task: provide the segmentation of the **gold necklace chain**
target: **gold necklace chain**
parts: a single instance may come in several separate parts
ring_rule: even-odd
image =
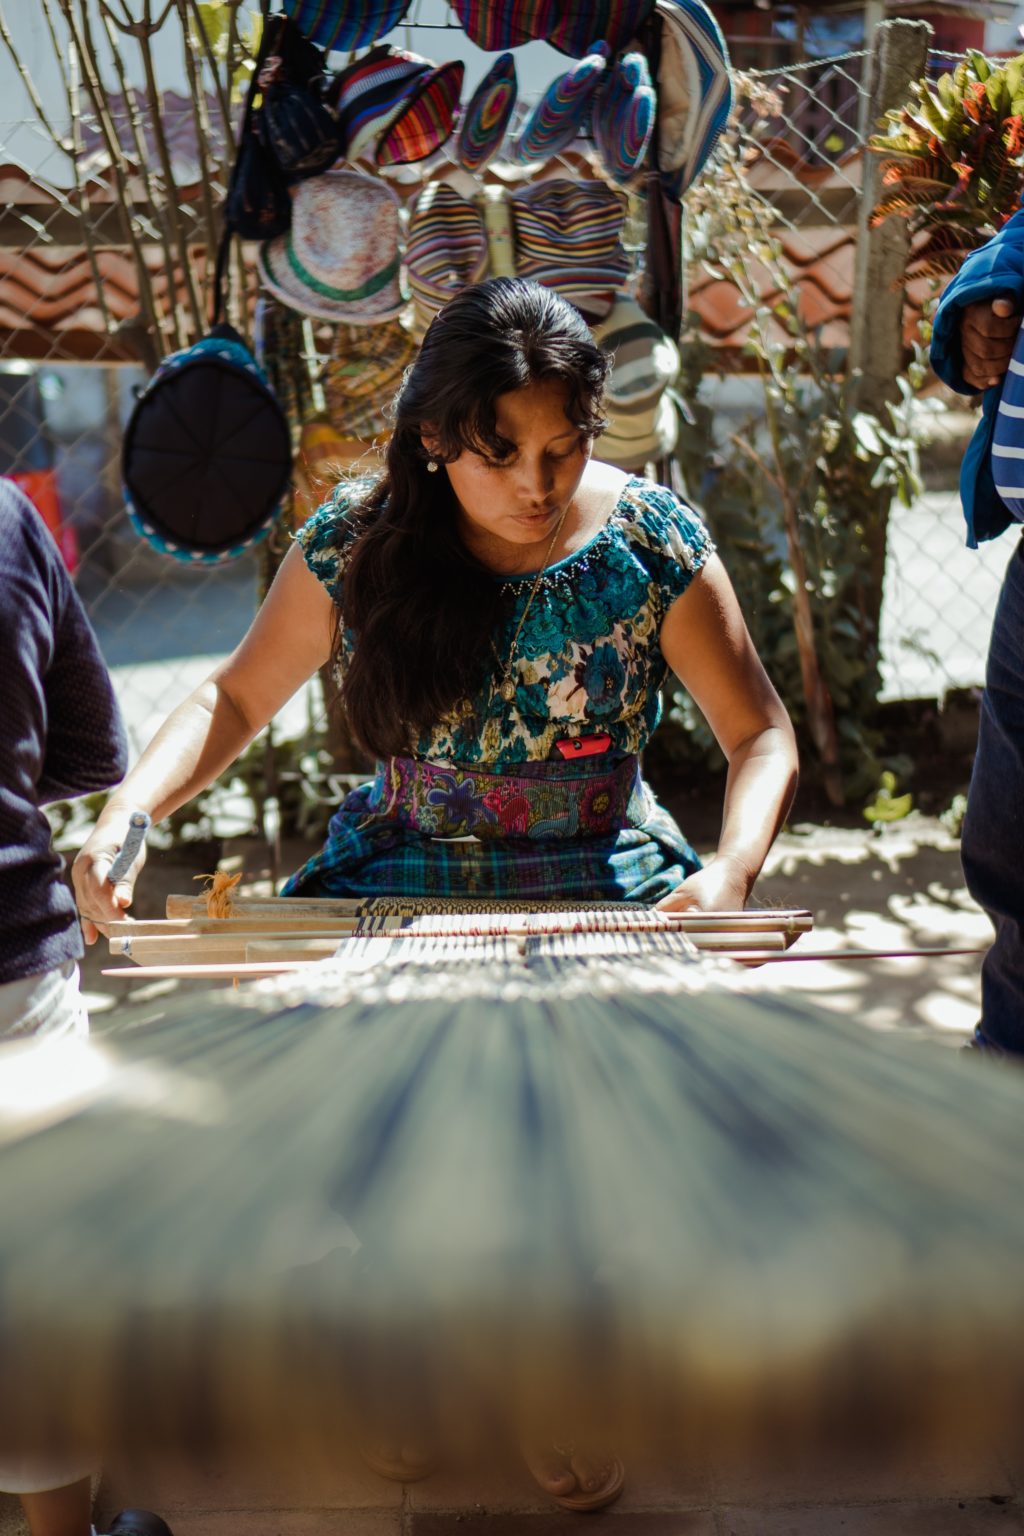
[[[509,703],[515,701],[516,687],[512,674],[519,639],[532,603],[547,569],[551,556],[569,509],[568,503],[557,523],[547,549],[543,562],[534,579],[513,637],[507,661],[503,664],[492,637],[491,648],[501,672],[497,691],[504,702]]]

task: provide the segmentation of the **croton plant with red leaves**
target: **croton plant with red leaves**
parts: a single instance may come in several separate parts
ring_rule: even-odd
[[[1024,55],[995,65],[972,50],[951,72],[913,83],[910,102],[885,114],[885,130],[869,139],[869,148],[883,157],[883,195],[874,208],[871,221],[876,226],[892,215],[908,219],[913,239],[904,282],[920,277],[943,278],[957,271],[966,255],[993,235],[1020,208],[1024,177]]]

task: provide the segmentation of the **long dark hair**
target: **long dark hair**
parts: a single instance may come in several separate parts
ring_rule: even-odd
[[[596,436],[605,424],[601,411],[609,364],[578,311],[548,288],[519,278],[494,278],[465,289],[436,315],[396,399],[384,471],[354,512],[359,527],[344,577],[339,619],[355,633],[356,646],[343,678],[342,694],[352,731],[367,750],[378,756],[403,755],[461,699],[478,690],[485,672],[497,590],[491,573],[466,550],[457,533],[455,498],[446,475],[429,472],[420,433],[427,424],[438,443],[434,459],[447,463],[466,450],[501,459],[514,448],[496,430],[496,399],[537,381],[561,380],[567,388],[567,416],[585,435]]]

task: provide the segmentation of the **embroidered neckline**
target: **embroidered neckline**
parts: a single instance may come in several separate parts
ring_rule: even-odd
[[[544,572],[538,584],[538,590],[550,585],[570,567],[582,562],[605,540],[611,536],[615,524],[619,519],[634,487],[646,483],[643,476],[629,475],[605,523],[584,545],[562,559],[549,565]],[[538,572],[533,571],[506,576],[495,575],[494,579],[504,588],[518,596],[534,582]]]

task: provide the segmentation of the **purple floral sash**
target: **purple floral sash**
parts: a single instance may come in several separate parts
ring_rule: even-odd
[[[380,761],[366,801],[371,812],[422,834],[443,838],[474,836],[482,840],[518,837],[533,839],[569,839],[609,833],[642,825],[652,812],[652,802],[634,754],[609,764],[599,758],[569,762],[527,762],[507,771],[484,771],[475,767],[395,757]]]

